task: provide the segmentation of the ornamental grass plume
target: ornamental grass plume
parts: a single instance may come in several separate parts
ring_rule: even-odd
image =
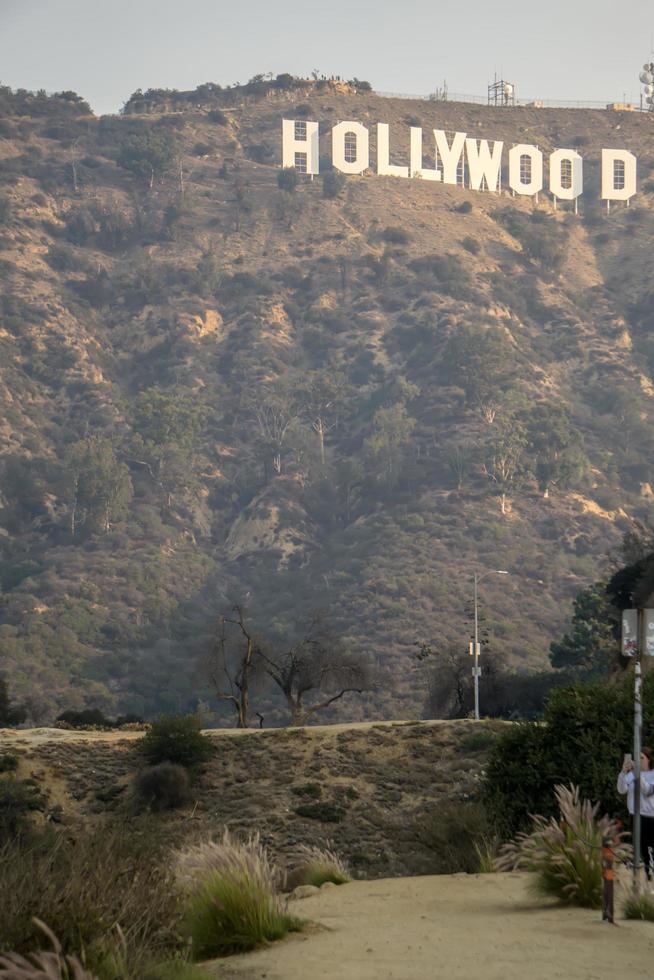
[[[344,861],[331,847],[321,848],[317,846],[301,845],[295,853],[292,860],[293,866],[287,875],[286,884],[287,889],[291,890],[300,885],[312,885],[318,887],[327,882],[331,882],[338,885],[350,882],[351,878],[347,865]]]
[[[40,920],[35,918],[34,922],[50,941],[53,947],[53,951],[43,951],[32,953],[27,957],[14,953],[0,955],[0,980],[98,980],[95,976],[86,970],[76,956],[63,956],[61,945],[52,931]]]
[[[262,943],[272,941],[301,928],[301,921],[288,914],[285,900],[279,890],[280,878],[257,834],[241,842],[234,839],[226,830],[221,841],[211,841],[189,847],[178,852],[175,863],[177,883],[186,894],[182,931],[190,942],[194,958],[206,958],[249,950]]]
[[[543,896],[553,897],[564,903],[589,908],[600,908],[602,903],[602,882],[601,851],[603,839],[613,839],[616,860],[624,859],[628,851],[617,823],[607,816],[597,817],[599,805],[581,799],[579,787],[556,785],[555,794],[560,812],[560,819],[532,816],[533,826],[531,832],[518,834],[515,840],[502,846],[495,864],[498,871],[522,869],[534,872],[533,890]]]

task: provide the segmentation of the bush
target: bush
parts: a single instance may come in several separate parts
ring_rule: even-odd
[[[462,872],[475,873],[479,871],[480,859],[480,852],[488,841],[490,834],[489,822],[483,806],[477,802],[447,801],[436,806],[425,816],[418,820],[414,826],[414,835],[426,853],[426,868],[424,873],[439,874],[450,874]]]
[[[602,904],[602,865],[601,854],[603,841],[607,838],[620,840],[618,825],[607,817],[597,818],[598,806],[580,798],[579,787],[556,785],[555,796],[560,812],[559,819],[534,816],[531,830],[527,833],[520,833],[513,842],[504,845],[496,862],[497,870],[523,869],[536,874],[532,888],[540,895],[556,898],[565,903],[588,908],[600,908]],[[617,859],[626,857],[626,849],[619,843],[615,848]]]
[[[27,714],[26,710],[21,706],[13,704],[10,698],[7,682],[0,674],[0,727],[11,727],[19,725],[25,721]]]
[[[403,245],[408,244],[410,237],[408,233],[403,228],[392,226],[388,226],[381,233],[381,239],[388,244]]]
[[[178,946],[176,925],[178,905],[161,837],[151,820],[129,822],[128,826],[96,825],[92,831],[72,838],[69,830],[62,835],[51,830],[22,839],[9,840],[0,850],[0,950],[11,950],[26,955],[42,945],[40,934],[33,921],[34,917],[47,922],[60,941],[65,953],[72,955],[84,949],[87,966],[102,976],[120,977],[124,980],[142,980],[145,965],[166,959]]]
[[[481,246],[478,241],[470,236],[466,236],[461,243],[464,249],[466,249],[470,254],[477,255],[481,252]]]
[[[624,753],[631,745],[633,734],[632,679],[630,675],[620,683],[597,682],[572,684],[554,691],[549,697],[544,714],[544,725],[524,724],[513,727],[499,736],[490,754],[483,798],[498,832],[505,839],[528,827],[530,814],[538,813],[547,817],[555,814],[554,786],[566,779],[579,786],[583,797],[600,801],[601,808],[611,813],[625,814],[624,801],[616,791],[616,778]],[[645,719],[654,717],[654,676],[645,676],[643,684],[643,711]]]
[[[249,950],[262,943],[282,938],[287,932],[300,930],[302,923],[287,913],[284,901],[278,891],[278,876],[257,836],[242,843],[234,841],[226,830],[222,840],[193,846],[178,853],[176,863],[177,880],[187,896],[181,930],[190,942],[194,958],[206,958]]]
[[[207,114],[208,121],[224,126],[228,124],[228,117],[222,110],[218,109],[212,109]]]
[[[345,809],[335,804],[327,803],[315,803],[313,804],[302,804],[295,809],[295,812],[298,816],[327,823],[341,823],[345,815]]]
[[[11,202],[10,198],[6,195],[0,195],[0,226],[8,224],[10,220],[12,211]]]
[[[472,212],[473,206],[471,202],[466,200],[459,205],[454,209],[457,213],[462,214],[468,214]]]
[[[301,885],[311,885],[319,887],[326,882],[331,882],[338,885],[352,881],[347,865],[333,850],[304,845],[299,848],[294,858],[294,868],[287,874],[286,887],[289,891]]]
[[[316,783],[306,783],[292,788],[292,792],[297,795],[304,796],[314,799],[319,799],[322,794],[322,787]]]
[[[153,724],[141,743],[141,748],[145,757],[152,766],[156,766],[163,762],[174,763],[187,768],[193,768],[208,760],[212,755],[213,747],[209,738],[202,733],[199,719],[191,715],[165,716]]]
[[[33,812],[43,810],[45,804],[44,799],[36,783],[32,780],[18,780],[13,777],[0,781],[0,842],[17,837],[25,833],[29,826],[28,815]]]
[[[154,811],[168,810],[178,808],[188,802],[190,795],[189,779],[187,770],[183,766],[168,762],[164,762],[142,771],[136,775],[134,789],[136,799],[143,805]]]
[[[294,192],[299,182],[299,177],[297,171],[291,167],[283,168],[277,175],[277,183],[280,189],[290,193]]]
[[[0,773],[5,773],[14,772],[17,770],[19,762],[19,757],[14,753],[0,753]]]
[[[654,897],[649,894],[643,893],[636,896],[632,894],[628,897],[624,904],[623,910],[625,919],[654,922]]]
[[[97,727],[100,728],[112,728],[114,724],[111,720],[107,718],[101,710],[97,709],[92,709],[74,710],[70,709],[63,712],[57,717],[56,721],[61,722],[73,728]]]
[[[327,171],[323,174],[322,181],[322,189],[323,197],[330,199],[334,199],[338,197],[345,185],[346,179],[344,175],[338,171],[332,169]]]

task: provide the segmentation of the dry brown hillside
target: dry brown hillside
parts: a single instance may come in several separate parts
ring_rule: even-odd
[[[565,628],[575,592],[596,579],[626,530],[652,514],[652,408],[654,357],[649,269],[653,214],[652,114],[486,107],[389,99],[370,93],[308,86],[255,98],[242,90],[213,105],[96,119],[72,101],[3,94],[0,133],[0,664],[17,699],[29,699],[33,718],[47,720],[66,706],[142,712],[189,709],[212,697],[201,667],[218,615],[233,601],[246,601],[253,624],[277,650],[320,608],[336,632],[373,664],[373,693],[339,701],[331,717],[418,717],[425,692],[410,656],[419,642],[467,644],[472,569],[506,568],[512,575],[483,583],[484,621],[492,653],[518,669],[546,666],[549,643]],[[406,160],[409,125],[465,131],[481,138],[579,148],[586,164],[586,191],[578,217],[543,194],[538,202],[366,173],[325,196],[323,180],[302,178],[294,191],[279,189],[282,117],[319,120],[324,154],[333,122],[351,118],[372,127],[379,121],[391,124],[394,162]],[[639,156],[639,195],[607,217],[597,197],[599,150],[625,146]],[[282,704],[263,686],[253,698],[268,718],[283,719]],[[501,453],[510,453],[510,473],[502,475]]]

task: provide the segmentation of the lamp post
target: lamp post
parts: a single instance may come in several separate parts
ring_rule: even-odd
[[[504,570],[490,570],[479,575],[475,570],[474,575],[474,647],[472,652],[474,656],[473,678],[474,680],[474,714],[475,720],[480,720],[479,705],[479,679],[480,673],[479,660],[480,648],[478,636],[478,584],[482,579],[491,574],[508,575],[508,571]]]

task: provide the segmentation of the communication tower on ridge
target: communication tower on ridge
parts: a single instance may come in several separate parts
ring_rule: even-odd
[[[650,62],[643,65],[643,70],[640,72],[639,79],[643,87],[641,94],[641,109],[650,111],[654,111],[654,62]]]
[[[512,106],[516,105],[515,85],[512,83],[499,78],[495,75],[494,82],[488,86],[488,105],[503,106]]]

